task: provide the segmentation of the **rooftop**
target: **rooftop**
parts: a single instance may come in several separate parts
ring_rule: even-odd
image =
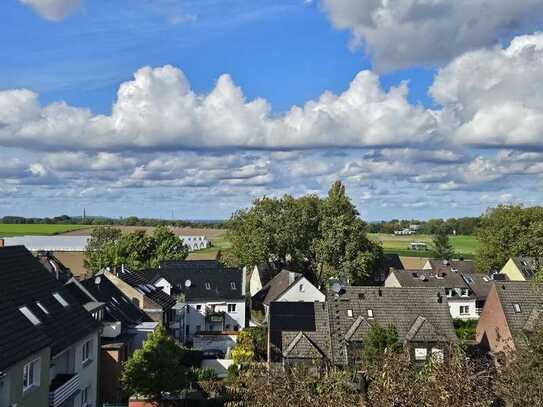
[[[80,252],[85,251],[90,236],[27,236],[7,237],[3,238],[4,242],[4,246],[24,246],[29,250],[35,252],[42,251]]]

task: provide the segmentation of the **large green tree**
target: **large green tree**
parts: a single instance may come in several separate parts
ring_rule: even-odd
[[[432,256],[438,259],[451,260],[454,256],[454,249],[453,247],[446,229],[441,227],[434,236],[432,240],[431,250]]]
[[[479,271],[485,272],[501,269],[510,257],[523,255],[537,257],[543,256],[543,207],[536,207],[524,208],[520,206],[510,205],[512,206],[501,206],[488,210],[482,218],[481,225],[477,233],[480,245],[476,260]]]
[[[311,194],[297,198],[287,195],[280,198],[270,198],[266,197],[255,200],[252,207],[236,212],[227,224],[229,238],[232,243],[231,261],[250,266],[276,261],[302,271],[317,284],[321,285],[330,277],[343,277],[353,284],[361,284],[382,260],[382,249],[380,245],[367,238],[365,224],[360,218],[356,209],[345,192],[345,187],[339,182],[335,182],[325,200]]]
[[[178,393],[190,387],[191,371],[183,365],[184,359],[184,350],[168,335],[163,327],[159,326],[145,341],[142,348],[135,351],[129,360],[124,363],[121,378],[123,388],[127,394],[132,395],[139,394],[147,397],[160,406],[167,405],[165,398],[165,393]]]

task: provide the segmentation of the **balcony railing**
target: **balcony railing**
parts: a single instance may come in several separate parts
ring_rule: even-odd
[[[57,407],[59,406],[71,397],[80,391],[80,379],[78,374],[58,374],[53,380],[50,387],[49,398],[49,407]]]

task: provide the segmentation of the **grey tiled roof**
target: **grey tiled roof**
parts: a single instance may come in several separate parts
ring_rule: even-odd
[[[476,273],[476,268],[474,260],[450,260],[430,259],[429,262],[431,266],[433,271],[438,272],[450,272],[454,270],[460,273]]]
[[[496,282],[496,291],[504,312],[508,325],[513,337],[517,337],[524,332],[532,332],[535,328],[539,328],[543,327],[543,284],[535,284],[531,282],[511,282]],[[519,312],[515,311],[515,304],[519,305]]]
[[[532,279],[534,275],[538,270],[537,270],[539,266],[543,265],[543,258],[530,257],[524,256],[519,256],[517,257],[513,257],[512,259],[515,264],[520,271],[527,280]]]
[[[425,287],[448,288],[468,288],[468,286],[460,274],[452,272],[447,272],[438,274],[430,270],[402,270],[404,271],[394,270],[393,273],[402,287]]]
[[[303,358],[303,349],[307,351],[306,358],[315,358],[316,353],[308,343],[315,346],[331,363],[338,365],[346,365],[349,359],[347,351],[348,343],[359,341],[368,333],[372,325],[376,323],[384,327],[395,326],[400,340],[416,342],[433,342],[440,343],[457,341],[444,290],[439,288],[393,288],[371,287],[347,287],[338,295],[329,291],[326,303],[272,303],[270,307],[270,361],[280,361],[280,355],[287,357]],[[303,341],[300,345],[292,341]],[[301,331],[307,340],[300,336]],[[288,356],[284,353],[289,349]]]

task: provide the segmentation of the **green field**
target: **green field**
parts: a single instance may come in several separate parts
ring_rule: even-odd
[[[213,260],[217,258],[219,251],[223,252],[231,247],[231,241],[227,240],[225,234],[211,238],[212,246],[208,248],[196,251],[189,254],[188,260]]]
[[[382,242],[385,253],[396,253],[403,256],[422,257],[431,257],[431,253],[428,251],[414,251],[408,249],[410,242],[426,242],[429,246],[432,240],[432,235],[422,235],[400,236],[389,234],[369,234],[369,237],[373,239]],[[450,236],[450,239],[457,256],[462,256],[466,258],[473,258],[478,248],[479,243],[475,236],[457,235],[459,236]]]
[[[89,227],[85,225],[63,224],[0,224],[0,236],[7,237],[11,236],[32,235],[51,235],[60,234],[68,231],[80,229]]]

